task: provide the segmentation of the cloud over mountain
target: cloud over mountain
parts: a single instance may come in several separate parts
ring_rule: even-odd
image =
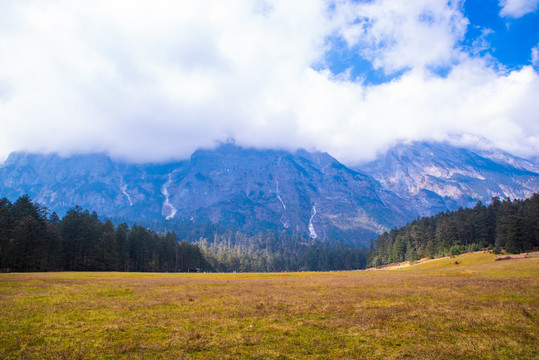
[[[471,28],[460,1],[417,1],[407,5],[395,0],[360,2],[343,0],[267,1],[148,1],[94,0],[74,3],[66,0],[32,1],[0,3],[0,159],[13,150],[23,150],[68,153],[103,150],[116,157],[138,162],[185,158],[197,149],[233,139],[238,145],[292,149],[299,147],[327,151],[349,163],[365,162],[398,140],[456,139],[466,142],[482,140],[519,155],[536,157],[539,153],[539,103],[539,75],[529,64],[509,69],[488,56],[480,56],[462,42]],[[365,70],[384,73],[388,81],[368,82],[365,77],[351,75],[361,71],[361,64],[368,64]],[[328,60],[337,54],[345,72],[336,71]],[[507,14],[519,7],[504,3]]]

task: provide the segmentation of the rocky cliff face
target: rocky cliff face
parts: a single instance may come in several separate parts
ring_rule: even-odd
[[[493,196],[516,198],[526,198],[539,190],[539,174],[534,171],[538,166],[531,162],[497,150],[476,152],[466,149],[453,147],[447,144],[418,142],[409,144],[400,144],[391,149],[377,160],[357,168],[367,173],[380,182],[383,188],[396,194],[409,201],[420,215],[428,215],[448,209],[453,210],[459,207],[472,207],[479,200],[488,204]]]
[[[209,221],[248,230],[263,230],[286,229],[308,235],[313,238],[331,237],[347,239],[354,237],[368,237],[392,226],[394,222],[405,222],[410,216],[410,208],[397,196],[381,189],[380,184],[365,174],[349,169],[327,154],[302,151],[290,153],[284,151],[244,149],[231,145],[224,145],[214,150],[199,150],[187,161],[161,165],[135,165],[115,162],[103,154],[80,155],[64,158],[57,155],[46,155],[15,153],[0,167],[0,195],[13,199],[27,192],[36,202],[62,214],[75,204],[96,211],[101,215],[131,220],[164,218],[170,221],[178,220]]]
[[[291,153],[285,151],[245,149],[232,145],[223,145],[214,150],[197,150],[189,160],[159,165],[135,165],[114,161],[102,154],[77,155],[65,158],[57,155],[13,153],[0,168],[0,194],[13,200],[26,193],[39,203],[61,214],[76,205],[96,211],[101,215],[135,222],[145,219],[208,221],[247,230],[267,230],[286,229],[316,238],[367,239],[384,230],[401,225],[420,215],[427,215],[461,206],[473,206],[477,200],[488,202],[492,196],[527,197],[539,189],[539,174],[533,172],[533,163],[504,154],[510,161],[490,159],[470,151],[441,144],[416,143],[398,146],[376,161],[354,170],[346,167],[326,153],[311,153],[301,150]]]
[[[167,166],[139,166],[114,162],[104,154],[94,154],[78,155],[65,158],[54,154],[43,155],[39,154],[13,153],[0,168],[0,194],[13,200],[26,193],[39,203],[61,214],[76,205],[96,211],[106,216],[115,216],[149,218],[160,216],[162,197],[160,193],[161,184],[166,177],[170,167],[181,166],[181,163]]]
[[[197,220],[208,219],[213,222],[248,228],[286,228],[296,232],[308,233],[312,237],[338,236],[342,234],[375,233],[390,226],[394,220],[403,221],[410,215],[400,207],[406,205],[396,196],[381,189],[379,183],[366,175],[347,168],[327,154],[299,151],[293,154],[284,151],[243,149],[226,144],[215,151],[196,151],[187,166],[170,174],[166,187],[170,206],[164,209],[163,216],[169,216],[175,211],[174,216],[188,216]]]

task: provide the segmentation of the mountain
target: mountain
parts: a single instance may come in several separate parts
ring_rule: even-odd
[[[297,232],[308,233],[312,238],[323,237],[364,235],[377,232],[390,225],[395,218],[403,221],[410,214],[401,210],[405,205],[400,198],[381,189],[379,183],[362,173],[349,169],[327,154],[321,153],[311,153],[301,150],[293,154],[284,151],[244,149],[231,145],[225,145],[215,150],[199,150],[193,154],[190,161],[184,168],[175,170],[169,174],[168,182],[163,186],[163,192],[169,194],[165,201],[164,216],[190,217],[199,220],[207,219],[213,222],[247,229],[262,228],[285,228]]]
[[[357,167],[357,171],[363,171],[379,181],[383,188],[407,200],[421,216],[428,216],[447,209],[454,210],[460,207],[472,207],[479,201],[489,203],[492,197],[511,198],[527,198],[539,190],[539,166],[527,160],[519,158],[498,150],[486,150],[476,151],[455,147],[445,143],[414,142],[406,144],[398,144],[374,161]]]
[[[139,219],[152,219],[161,216],[162,201],[161,188],[171,170],[182,166],[182,162],[160,166],[148,165],[141,166],[112,161],[109,157],[103,154],[87,154],[64,157],[52,154],[12,153],[0,168],[0,194],[12,200],[23,194],[28,194],[37,202],[53,211],[63,214],[75,205],[97,211],[100,215]]]
[[[382,231],[401,225],[421,215],[431,215],[439,211],[476,205],[477,199],[488,203],[492,196],[524,198],[539,190],[539,174],[533,171],[535,164],[504,154],[482,154],[444,144],[413,143],[398,145],[376,160],[355,169],[345,166],[328,154],[319,152],[245,149],[231,144],[222,145],[212,150],[197,150],[189,159],[165,164],[130,164],[113,160],[105,154],[87,154],[64,157],[54,154],[12,153],[0,168],[0,196],[13,200],[26,193],[35,201],[61,215],[75,205],[95,211],[102,216],[128,222],[172,224],[176,222],[209,222],[249,232],[283,230],[300,233],[316,238],[342,239],[349,242],[366,241]]]
[[[346,167],[326,153],[312,153],[302,150],[292,153],[286,151],[245,149],[232,145],[223,145],[214,150],[197,150],[189,160],[161,165],[136,165],[117,162],[102,154],[78,155],[64,158],[54,154],[45,155],[22,153],[12,153],[0,168],[0,195],[13,199],[27,192],[37,202],[61,214],[76,205],[97,211],[100,215],[132,221],[160,219],[218,223],[224,225],[249,231],[286,229],[308,235],[312,238],[361,239],[369,238],[383,230],[409,219],[414,210],[399,197],[381,188],[380,184],[369,176]]]

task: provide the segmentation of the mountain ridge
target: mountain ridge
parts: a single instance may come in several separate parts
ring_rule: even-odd
[[[285,231],[301,233],[311,237],[365,241],[384,231],[421,216],[472,205],[479,201],[488,202],[492,196],[524,197],[539,190],[539,174],[531,171],[532,162],[505,154],[505,160],[495,161],[470,150],[437,143],[399,144],[373,162],[354,168],[347,167],[327,153],[305,151],[262,150],[225,144],[213,149],[201,149],[194,152],[189,159],[161,164],[132,164],[113,160],[105,154],[82,154],[66,157],[52,154],[12,153],[0,167],[0,196],[13,199],[27,192],[35,201],[61,214],[76,205],[95,210],[102,216],[138,220],[149,220],[210,222],[244,230]]]
[[[536,165],[531,162],[500,151],[490,152],[482,151],[480,156],[477,152],[463,148],[459,148],[443,143],[416,142],[409,144],[400,144],[392,148],[376,160],[358,167],[362,171],[366,172],[381,183],[384,188],[394,192],[414,203],[420,215],[424,216],[448,209],[455,210],[459,207],[473,207],[477,201],[489,202],[492,197],[527,198],[539,189],[539,174],[531,170]],[[498,154],[505,154],[501,158]],[[427,206],[421,204],[426,202]]]

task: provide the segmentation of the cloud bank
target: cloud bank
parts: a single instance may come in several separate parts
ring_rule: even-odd
[[[233,139],[238,145],[289,149],[304,148],[325,151],[350,164],[369,160],[398,140],[448,140],[472,143],[480,140],[525,157],[539,156],[539,75],[530,65],[510,70],[497,65],[491,59],[478,57],[460,45],[469,25],[458,2],[419,0],[407,5],[398,0],[383,0],[370,2],[309,0],[156,1],[88,0],[80,3],[66,0],[29,0],[22,2],[9,1],[0,3],[0,160],[13,150],[71,153],[103,150],[115,157],[135,162],[164,161],[188,157],[194,150]],[[391,81],[372,85],[347,73],[334,74],[325,60],[337,49],[368,61],[373,69],[391,76]]]
[[[539,6],[539,0],[501,0],[499,5],[503,7],[500,12],[500,15],[505,17],[518,18],[523,16],[529,13],[536,11]]]

